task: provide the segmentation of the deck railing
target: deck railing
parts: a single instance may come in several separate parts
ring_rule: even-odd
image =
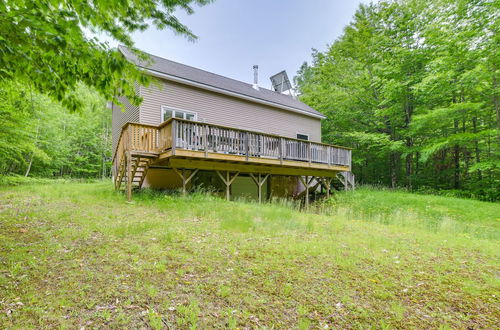
[[[161,153],[169,150],[182,149],[244,156],[247,158],[254,157],[307,162],[346,166],[351,168],[351,149],[343,147],[308,141],[301,140],[228,127],[173,118],[158,126],[154,126],[135,123],[127,123],[123,128],[116,150],[114,158],[115,167],[119,164],[120,158],[128,150],[136,152]]]

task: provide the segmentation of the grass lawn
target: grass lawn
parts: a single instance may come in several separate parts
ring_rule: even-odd
[[[73,328],[129,327],[174,328],[216,327],[245,328],[393,328],[497,328],[500,324],[499,244],[500,204],[450,198],[365,189],[340,193],[311,213],[299,213],[292,204],[259,205],[245,202],[230,202],[200,194],[185,198],[145,192],[135,195],[133,204],[126,204],[123,195],[114,192],[110,183],[78,184],[70,183],[0,187],[0,328],[52,327]]]

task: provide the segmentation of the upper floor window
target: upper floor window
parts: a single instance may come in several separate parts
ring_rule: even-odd
[[[176,118],[195,121],[197,120],[197,113],[188,111],[171,108],[163,106],[162,109],[162,122],[166,121],[171,118]]]
[[[301,140],[305,140],[308,141],[309,139],[309,135],[305,134],[297,133],[296,138]]]

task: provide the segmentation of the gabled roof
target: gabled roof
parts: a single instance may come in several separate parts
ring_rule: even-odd
[[[319,118],[325,118],[325,116],[302,102],[290,96],[281,94],[271,90],[259,87],[259,90],[254,89],[251,84],[246,83],[176,62],[149,54],[150,60],[146,61],[140,60],[133,51],[123,46],[119,46],[119,50],[127,60],[146,70],[149,74],[171,80],[222,93],[252,101],[265,104]]]

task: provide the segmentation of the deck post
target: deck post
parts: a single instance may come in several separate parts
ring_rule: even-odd
[[[305,181],[304,178],[301,176],[299,176],[299,180],[301,181],[305,188],[305,208],[308,209],[309,203],[309,177],[307,176],[305,176]]]
[[[226,171],[226,178],[217,170],[216,172],[224,183],[225,183],[226,187],[226,200],[230,201],[230,187],[231,185],[239,174],[239,172],[236,172],[234,176],[231,179],[230,172],[228,171]]]
[[[250,173],[250,175],[253,180],[256,184],[258,188],[258,195],[259,205],[262,201],[262,186],[266,181],[270,174],[266,174],[263,179],[261,173],[258,174],[258,177],[255,177],[253,173]]]
[[[331,178],[327,177],[325,177],[324,180],[326,191],[326,198],[328,199],[330,198],[331,184]]]
[[[185,198],[187,192],[186,189],[186,180],[185,169],[182,169],[182,182],[183,186],[182,190],[182,194]]]
[[[258,187],[258,193],[259,203],[263,202],[262,201],[262,182],[261,175],[259,172],[258,177],[259,182]]]
[[[127,201],[130,202],[131,202],[132,198],[132,161],[131,152],[129,151],[127,151],[126,158],[126,163],[127,169],[126,167],[127,175]]]
[[[299,179],[305,187],[305,209],[308,209],[309,207],[309,191],[310,185],[315,178],[315,176],[305,176],[305,181],[304,178],[301,176],[299,176]],[[312,188],[316,189],[318,187],[319,183],[319,182]]]
[[[306,186],[305,202],[305,206],[307,210],[309,207],[309,178],[307,175],[305,178],[306,183],[305,187]]]
[[[226,200],[229,201],[230,199],[230,184],[228,184],[228,183],[230,179],[230,175],[229,171],[226,171]]]
[[[180,171],[176,168],[173,168],[174,172],[181,178],[183,186],[182,191],[182,195],[185,196],[187,195],[187,191],[186,187],[187,185],[196,174],[199,170],[200,169],[195,169],[188,177],[186,174],[186,170],[182,168],[182,172],[178,172]]]

